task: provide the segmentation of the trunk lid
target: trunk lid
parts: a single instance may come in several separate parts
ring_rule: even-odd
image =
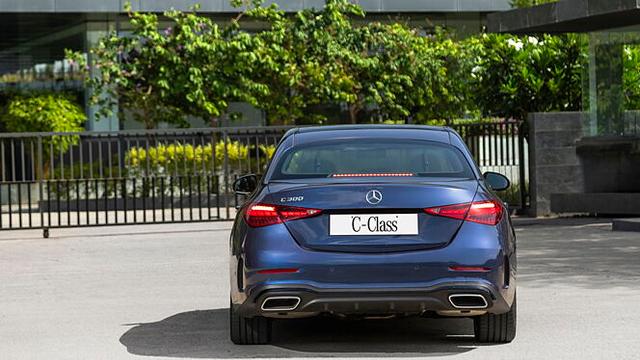
[[[345,252],[381,252],[419,250],[444,246],[452,240],[463,221],[453,219],[428,215],[423,210],[424,208],[454,204],[472,202],[478,187],[477,180],[462,180],[458,181],[372,182],[368,181],[332,182],[274,182],[269,184],[269,197],[265,200],[274,204],[320,209],[323,213],[318,216],[285,222],[285,226],[301,246],[315,250]],[[330,235],[330,230],[332,215],[344,215],[342,219],[358,216],[358,221],[374,218],[372,224],[379,220],[397,217],[401,213],[404,221],[417,219],[417,234],[403,235],[384,234]],[[366,197],[374,189],[383,198],[376,204],[371,204]],[[332,218],[336,227],[339,220],[337,216]]]

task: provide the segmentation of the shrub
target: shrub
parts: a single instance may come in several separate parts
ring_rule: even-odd
[[[41,94],[37,95],[17,95],[10,100],[2,114],[2,119],[8,132],[78,132],[83,130],[82,124],[87,120],[84,111],[68,96],[61,94]],[[76,144],[78,140],[78,136],[52,136],[43,138],[43,158],[47,159],[51,151],[65,153],[70,146]],[[47,177],[49,163],[44,160],[44,174],[39,174]]]
[[[274,152],[275,154],[276,146],[274,145],[267,145],[261,144],[260,143],[259,148],[266,157],[267,160],[270,160],[273,156]]]
[[[225,143],[221,141],[215,144],[215,169],[214,166],[212,144],[198,145],[174,143],[168,144],[160,144],[149,148],[141,147],[133,147],[125,154],[125,159],[129,173],[140,173],[146,175],[166,175],[209,174],[221,169],[224,163],[225,153]],[[227,156],[230,164],[246,160],[249,155],[249,146],[236,141],[229,141],[227,145]]]
[[[13,132],[78,132],[84,130],[82,126],[86,119],[84,111],[72,100],[67,96],[59,94],[45,94],[41,95],[27,96],[21,95],[15,96],[8,103],[3,118],[7,130]],[[64,151],[69,145],[70,140],[66,138],[58,138],[53,146],[62,147]]]
[[[207,188],[207,177],[213,177],[211,187],[224,183],[224,142],[215,143],[215,167],[212,155],[212,144],[198,145],[176,143],[160,144],[150,147],[134,147],[125,152],[124,169],[120,170],[125,179],[127,196],[148,197],[152,191],[159,195],[159,186],[152,190],[149,179],[150,177],[164,178],[165,196],[173,191],[178,194],[196,193]],[[62,181],[49,185],[48,191],[54,197],[66,200],[72,200],[85,195],[96,197],[122,195],[122,182],[118,179],[110,179],[97,185],[92,182],[86,183],[82,179],[90,179],[91,170],[95,174],[99,174],[100,164],[96,161],[92,166],[88,163],[76,163],[72,166],[57,166],[51,173],[51,179],[79,180],[81,181]],[[250,146],[237,141],[229,141],[227,144],[228,162],[231,180],[236,175],[249,171],[263,170],[275,151],[275,145],[260,144],[257,148],[260,152],[259,163],[257,158],[251,158],[252,169],[248,169],[249,157],[255,154],[255,145]],[[103,174],[120,174],[117,165],[110,168],[103,165]],[[113,158],[112,163],[117,164],[119,159]],[[136,185],[129,179],[137,179]],[[181,182],[178,177],[186,177]]]
[[[183,144],[178,143],[162,144],[147,148],[143,147],[134,147],[128,150],[125,155],[126,173],[128,177],[136,177],[140,178],[154,176],[158,177],[189,176],[196,177],[200,177],[200,185],[204,185],[205,177],[213,176],[218,183],[223,183],[225,150],[225,145],[224,141],[218,141],[214,148],[212,144],[201,145]],[[260,159],[252,159],[252,169],[248,169],[250,153],[256,147],[252,145],[247,145],[239,141],[228,141],[227,150],[228,165],[231,177],[238,175],[242,172],[253,171],[257,168],[262,171],[275,151],[275,146],[262,144],[257,147],[261,153]],[[184,183],[181,191],[185,191],[186,183]],[[213,149],[215,149],[215,162],[213,156]]]

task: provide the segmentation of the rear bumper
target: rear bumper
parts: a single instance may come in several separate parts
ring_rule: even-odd
[[[464,223],[454,240],[447,246],[432,250],[368,254],[313,251],[300,246],[292,238],[284,226],[275,226],[267,231],[247,237],[236,232],[234,238],[242,239],[237,243],[245,245],[234,251],[230,265],[231,283],[231,299],[234,307],[246,317],[261,315],[278,317],[278,312],[264,311],[261,306],[268,297],[292,296],[301,299],[295,308],[286,311],[287,315],[311,315],[320,313],[377,315],[388,314],[419,314],[432,311],[452,311],[459,310],[450,303],[449,296],[457,293],[482,295],[488,306],[481,310],[496,314],[504,313],[509,310],[515,296],[516,280],[516,259],[508,224],[504,220],[498,228],[472,223]],[[486,267],[492,269],[487,272],[459,272],[450,270],[454,265]],[[266,269],[299,269],[295,273],[267,274],[259,272]]]
[[[494,285],[481,281],[477,282],[450,282],[427,287],[395,288],[361,288],[347,289],[343,288],[335,289],[320,288],[305,284],[267,285],[254,288],[244,303],[240,304],[237,309],[242,316],[250,317],[254,316],[311,315],[325,313],[331,314],[350,315],[421,314],[427,312],[462,310],[452,305],[448,296],[455,294],[474,294],[481,295],[486,301],[486,308],[476,309],[498,314],[507,312],[510,306],[501,293]],[[271,311],[263,309],[263,305],[266,299],[275,297],[291,297],[300,299],[299,303],[293,309],[285,311]]]

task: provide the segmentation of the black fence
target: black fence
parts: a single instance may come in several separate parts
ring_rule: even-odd
[[[461,136],[466,143],[481,171],[495,171],[507,176],[511,180],[512,186],[506,191],[498,193],[509,205],[511,209],[521,210],[529,206],[529,161],[528,157],[529,151],[524,121],[507,121],[505,122],[481,123],[474,123],[460,124],[452,126]]]
[[[262,127],[258,128],[235,128],[69,133],[0,133],[0,230],[19,229],[43,229],[46,238],[50,228],[228,220],[233,219],[237,205],[241,202],[231,191],[233,180],[244,173],[261,173],[265,168],[278,142],[289,127]],[[502,194],[513,207],[526,207],[526,176],[525,143],[520,122],[503,123],[456,125],[482,169],[502,172],[513,180],[515,190]]]

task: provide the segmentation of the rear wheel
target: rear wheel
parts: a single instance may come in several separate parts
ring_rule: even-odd
[[[516,337],[516,325],[517,309],[515,298],[511,308],[507,313],[501,314],[487,314],[480,316],[474,318],[474,328],[476,340],[480,342],[493,343],[509,343]]]
[[[250,345],[269,344],[271,337],[271,319],[257,316],[250,318],[240,316],[234,308],[232,303],[230,306],[230,337],[232,342],[239,345]]]

